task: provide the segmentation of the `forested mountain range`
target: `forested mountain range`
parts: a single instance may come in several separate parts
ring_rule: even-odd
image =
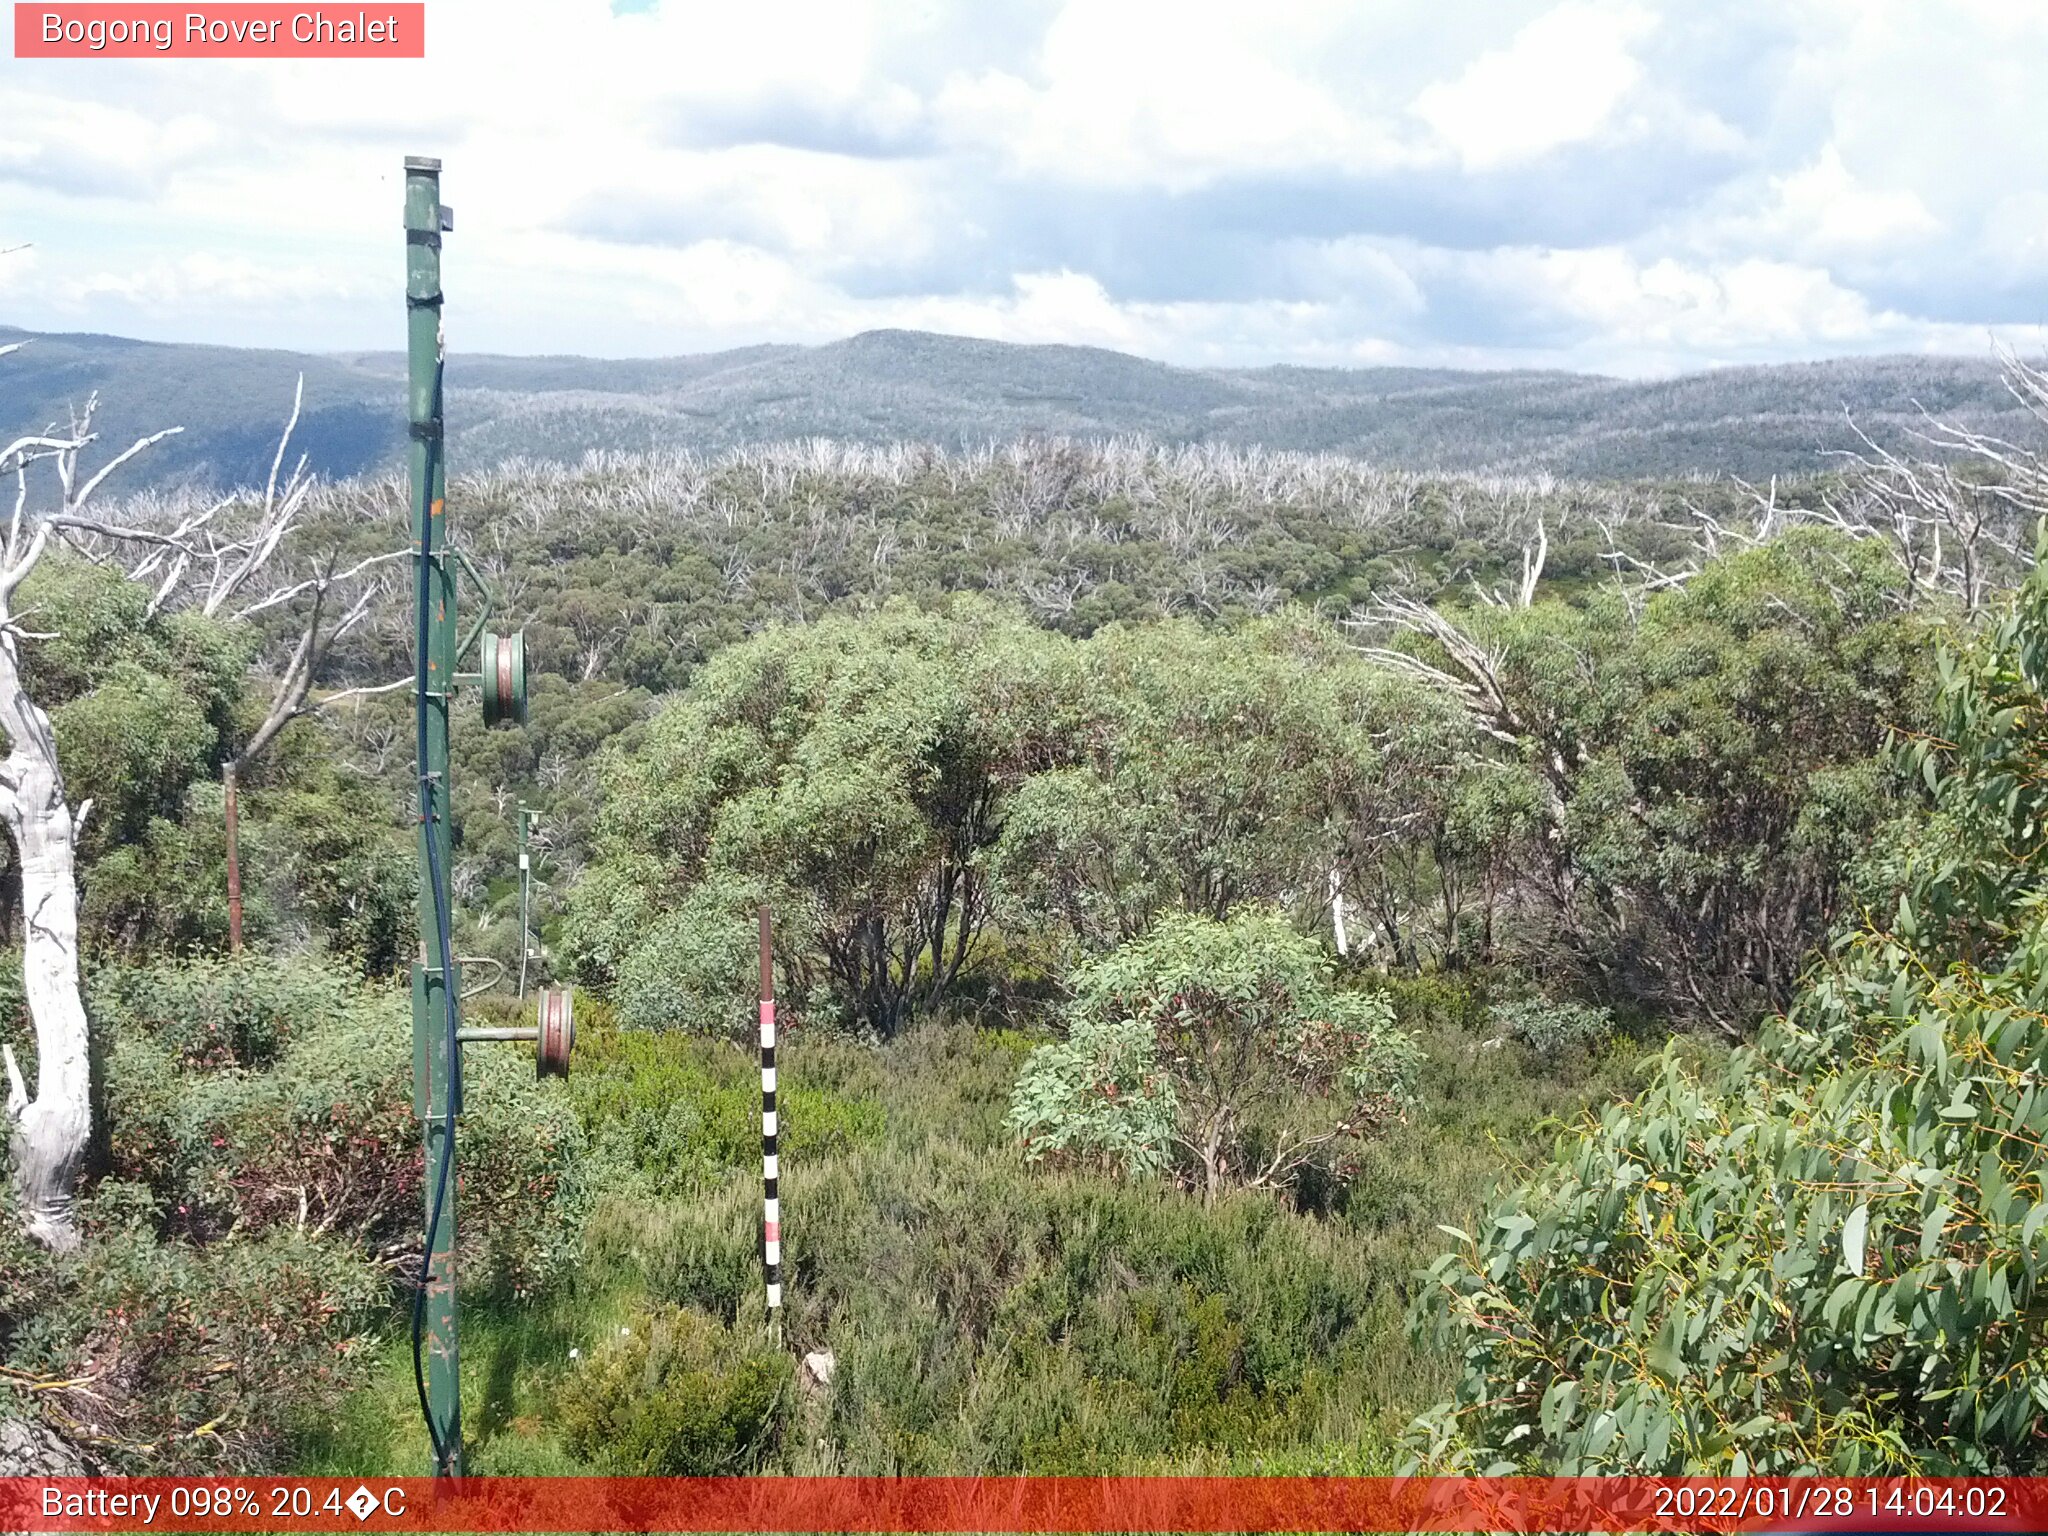
[[[2021,408],[2002,387],[1993,358],[1881,357],[1719,370],[1651,382],[1542,371],[1471,372],[1417,368],[1186,369],[1099,348],[1019,345],[910,331],[875,331],[821,346],[761,346],[694,356],[624,360],[455,354],[449,361],[450,425],[456,464],[478,469],[516,458],[577,461],[587,450],[713,449],[811,436],[858,443],[921,441],[954,448],[1034,437],[1142,436],[1156,441],[1339,453],[1391,468],[1538,471],[1593,479],[1728,473],[1756,479],[1823,468],[1825,451],[1855,444],[1847,416],[1881,443],[1901,443],[1927,412],[2001,435],[2020,429]],[[176,423],[186,430],[136,467],[143,482],[229,485],[261,481],[298,374],[307,380],[298,444],[319,474],[336,478],[395,465],[401,453],[404,356],[396,352],[329,354],[152,343],[100,335],[36,334],[0,326],[0,342],[32,341],[11,358],[0,431],[42,426],[46,413],[99,391],[103,438],[111,443]]]

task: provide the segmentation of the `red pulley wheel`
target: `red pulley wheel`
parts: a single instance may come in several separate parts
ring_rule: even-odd
[[[572,992],[567,988],[541,990],[538,1004],[538,1035],[536,1045],[537,1077],[567,1077],[574,1036]]]

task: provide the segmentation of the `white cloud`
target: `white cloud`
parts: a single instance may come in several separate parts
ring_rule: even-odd
[[[1940,345],[1982,352],[1987,328],[2048,316],[2048,120],[2035,101],[2048,64],[2048,8],[2033,0],[1800,0],[1705,10],[1673,0],[1050,0],[664,0],[651,12],[613,16],[608,0],[433,0],[428,62],[11,61],[0,81],[0,246],[35,240],[34,258],[0,261],[0,321],[272,345],[389,346],[396,338],[398,156],[439,152],[459,221],[448,250],[452,334],[477,348],[652,353],[770,340],[821,340],[872,325],[922,325],[1018,340],[1091,342],[1191,362],[1529,362],[1641,372],[1723,360]]]
[[[184,111],[159,119],[118,103],[75,97],[61,92],[0,85],[0,178],[69,189],[88,196],[149,197],[157,192],[174,172],[221,148],[219,130],[202,112]]]
[[[933,117],[952,137],[995,154],[1012,172],[1082,182],[1191,188],[1223,176],[1279,169],[1380,169],[1412,159],[1388,123],[1291,57],[1331,34],[1344,20],[1341,6],[1298,3],[1253,7],[1226,0],[1071,0],[1050,24],[1031,66],[955,76],[936,96]]]
[[[1787,175],[1771,178],[1778,202],[1777,213],[1793,236],[1820,253],[1869,252],[1918,240],[1938,232],[1941,225],[1917,194],[1906,188],[1874,188],[1850,173],[1836,144],[1830,142],[1814,162]]]
[[[266,263],[202,251],[117,270],[103,270],[55,276],[44,290],[60,306],[74,312],[88,312],[101,300],[146,308],[187,305],[300,303],[368,296],[374,286],[351,269],[301,263]]]
[[[1514,164],[1595,137],[1644,77],[1633,46],[1655,29],[1656,17],[1638,6],[1567,0],[1522,28],[1505,47],[1485,52],[1455,80],[1430,85],[1418,94],[1413,110],[1469,168],[1483,170]]]
[[[1630,375],[1667,373],[1682,367],[1856,353],[1912,351],[1985,351],[1988,338],[1983,327],[1926,321],[1877,306],[1818,267],[1753,258],[1704,264],[1668,256],[1646,260],[1614,247],[1575,250],[1502,249],[1449,260],[1455,276],[1501,305],[1551,330],[1575,329],[1585,337],[1573,350],[1580,365]]]

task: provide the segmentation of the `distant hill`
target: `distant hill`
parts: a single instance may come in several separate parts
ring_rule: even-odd
[[[1206,370],[1181,368],[1097,348],[1008,344],[918,332],[876,331],[818,347],[768,346],[658,360],[456,355],[448,363],[451,458],[458,469],[518,456],[573,461],[590,449],[723,448],[749,442],[814,436],[856,441],[922,440],[953,446],[1030,436],[1138,436],[1339,453],[1398,468],[1551,472],[1589,478],[1794,474],[1820,467],[1820,450],[1850,444],[1844,409],[1879,440],[1897,442],[1926,410],[1994,430],[2024,431],[2024,414],[2002,388],[1991,359],[1889,357],[1719,370],[1651,383],[1538,371],[1470,372],[1419,368]],[[104,439],[111,444],[172,423],[187,429],[149,456],[148,481],[228,484],[262,479],[298,372],[306,373],[306,407],[298,443],[323,475],[344,476],[397,463],[404,443],[401,354],[323,354],[152,343],[88,334],[37,334],[0,327],[0,341],[32,341],[0,365],[0,433],[41,426],[98,390]]]

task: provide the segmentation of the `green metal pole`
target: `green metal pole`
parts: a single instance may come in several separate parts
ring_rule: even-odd
[[[520,878],[520,959],[519,966],[518,997],[523,999],[527,979],[528,963],[532,953],[530,919],[530,856],[529,831],[532,814],[522,800],[518,807],[518,862]]]
[[[461,1474],[461,1432],[455,1276],[455,1195],[452,1169],[435,1218],[437,1176],[453,1126],[450,1111],[461,1063],[448,1046],[460,978],[443,974],[438,934],[443,915],[452,914],[447,878],[452,856],[449,767],[449,703],[457,657],[456,577],[447,542],[441,375],[443,355],[440,238],[448,219],[439,199],[439,160],[409,156],[405,161],[411,519],[416,587],[426,592],[422,762],[426,808],[420,824],[420,954],[413,973],[415,1100],[424,1125],[426,1210],[434,1229],[427,1235],[424,1361],[427,1407],[446,1447],[436,1474]]]

